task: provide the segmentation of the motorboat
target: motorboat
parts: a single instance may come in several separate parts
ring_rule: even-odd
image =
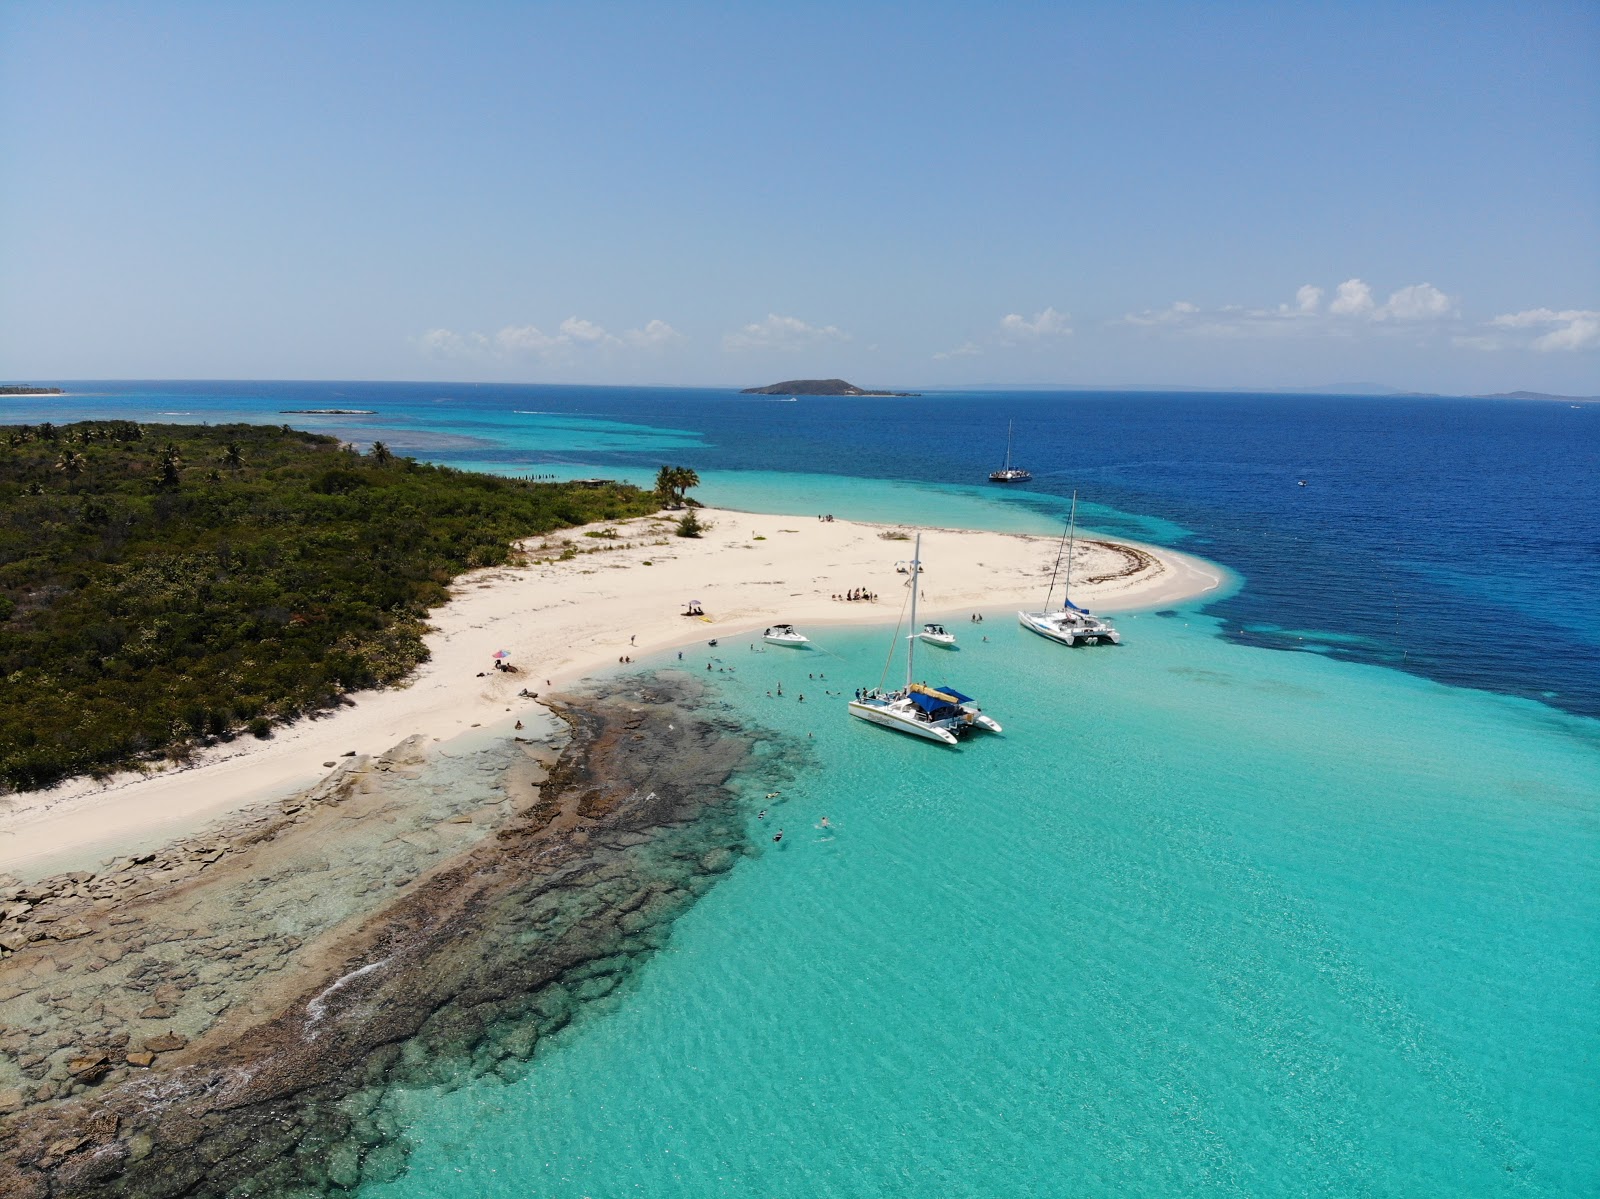
[[[981,711],[974,699],[947,684],[933,686],[915,681],[914,648],[924,632],[914,632],[907,637],[906,683],[902,689],[888,692],[882,688],[859,689],[847,707],[852,716],[883,727],[952,746],[976,729],[1001,733],[1001,725]],[[910,627],[916,630],[916,607],[918,587],[909,579],[911,611]],[[920,572],[920,533],[910,571],[913,576]],[[894,634],[895,644],[899,639],[898,624]],[[923,626],[923,631],[940,626]]]
[[[763,640],[769,644],[796,647],[808,645],[809,639],[797,631],[792,624],[783,623],[770,626],[763,632]]]
[[[1068,595],[1075,545],[1075,517],[1077,497],[1074,491],[1068,530],[1063,539],[1066,561],[1062,607],[1056,610],[1050,607],[1056,578],[1063,555],[1058,551],[1057,570],[1053,570],[1044,610],[1036,612],[1018,611],[1019,623],[1025,628],[1052,641],[1072,647],[1090,644],[1121,644],[1120,634],[1110,622],[1071,602]]]
[[[991,482],[1002,483],[1010,483],[1031,481],[1031,473],[1024,469],[1012,466],[1013,422],[1008,422],[1008,432],[1006,456],[1003,468],[990,473],[989,478]]]
[[[942,624],[932,623],[925,623],[917,635],[923,642],[947,648],[955,647],[956,642],[955,635],[947,631]]]

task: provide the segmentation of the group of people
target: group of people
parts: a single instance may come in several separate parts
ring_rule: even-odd
[[[852,601],[863,601],[876,602],[878,598],[877,594],[869,591],[864,588],[858,588],[842,594],[835,594],[831,597],[835,600]]]
[[[981,613],[973,613],[970,618],[970,623],[982,623],[984,618]]]
[[[823,515],[819,514],[818,518],[820,522],[829,523],[834,521],[834,516],[830,514]]]

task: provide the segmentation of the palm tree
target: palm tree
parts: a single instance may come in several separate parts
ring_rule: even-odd
[[[655,489],[666,498],[669,503],[683,503],[687,490],[699,485],[700,481],[696,472],[691,468],[664,465],[659,469]]]
[[[77,451],[69,448],[62,450],[55,464],[55,468],[65,474],[69,480],[74,479],[85,469],[86,461],[83,455]]]
[[[241,448],[237,442],[231,441],[226,444],[221,460],[222,464],[227,467],[236,474],[242,468],[244,461]]]
[[[371,453],[374,460],[380,467],[385,467],[393,461],[393,454],[383,441],[373,441],[371,448]]]
[[[157,480],[159,486],[174,488],[179,487],[181,480],[180,471],[182,464],[181,455],[176,444],[170,443],[164,448]]]

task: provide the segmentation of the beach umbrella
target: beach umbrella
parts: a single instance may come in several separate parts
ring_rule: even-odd
[[[494,653],[492,656],[497,659],[505,659],[510,657],[510,654],[502,649]]]

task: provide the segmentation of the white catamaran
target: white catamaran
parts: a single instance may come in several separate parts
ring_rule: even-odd
[[[959,738],[976,729],[1001,732],[999,723],[981,712],[973,699],[946,685],[934,687],[914,681],[914,647],[923,634],[914,630],[907,638],[906,684],[902,690],[887,692],[880,688],[858,690],[848,707],[851,715],[878,725],[954,746]],[[911,629],[917,630],[916,605],[920,581],[920,537],[919,533],[908,582],[911,589]],[[898,625],[894,637],[899,639]]]
[[[989,478],[991,482],[1003,483],[1024,482],[1030,481],[1032,477],[1030,472],[1025,469],[1012,466],[1013,422],[1008,421],[1008,431],[1006,456],[1003,468],[990,473]]]
[[[1068,595],[1075,542],[1075,516],[1077,496],[1074,491],[1068,534],[1063,538],[1066,542],[1066,577],[1063,581],[1063,608],[1052,611],[1049,606],[1057,574],[1053,571],[1045,602],[1045,610],[1040,612],[1018,612],[1019,623],[1025,628],[1058,643],[1074,647],[1083,644],[1120,644],[1120,635],[1111,623],[1072,603]],[[1061,562],[1061,555],[1058,549],[1057,568]]]

